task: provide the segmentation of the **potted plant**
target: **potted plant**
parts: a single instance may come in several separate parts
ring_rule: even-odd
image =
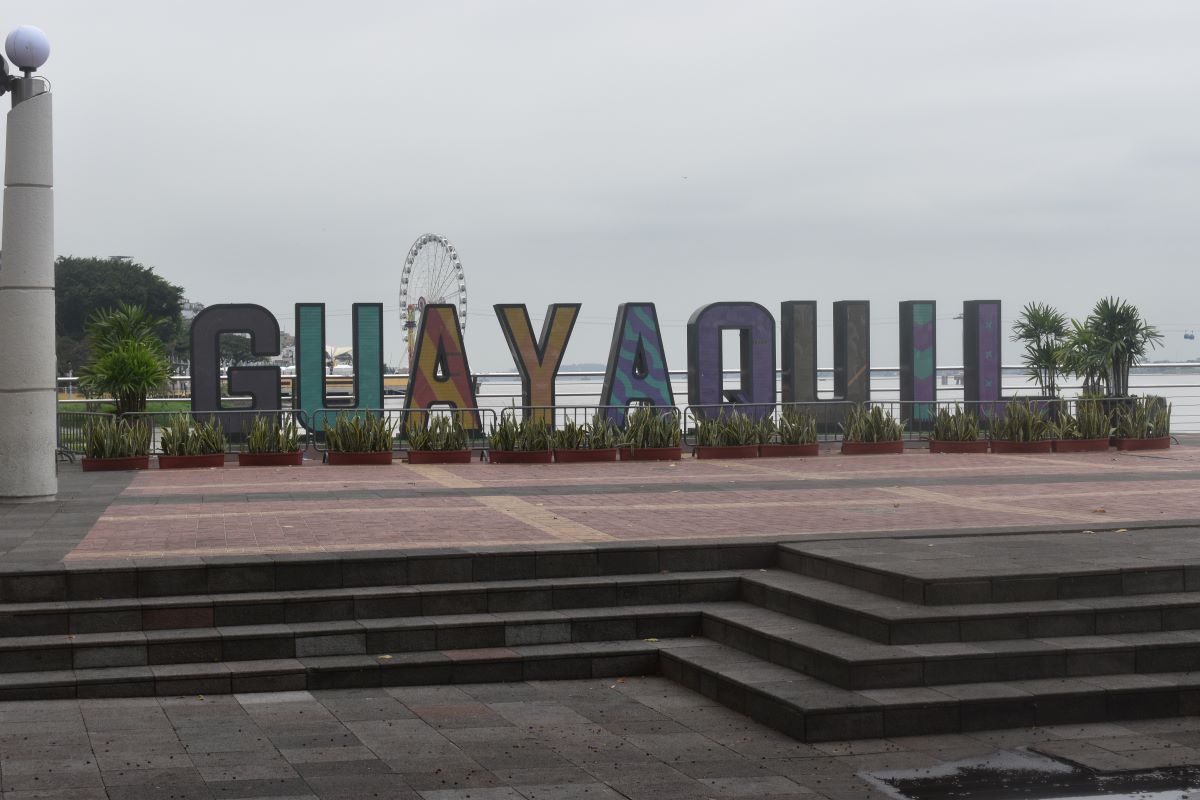
[[[333,465],[386,465],[392,463],[395,422],[381,414],[370,412],[339,412],[331,425],[327,423],[324,431],[328,448],[328,464]]]
[[[980,438],[980,428],[977,415],[966,411],[959,405],[955,404],[953,411],[945,407],[939,408],[933,421],[929,439],[930,453],[986,453],[988,449],[988,441]]]
[[[610,421],[602,414],[597,413],[591,423],[578,424],[570,420],[552,434],[552,440],[555,460],[560,463],[582,463],[609,462],[617,460],[617,431]]]
[[[646,406],[641,406],[631,410],[626,419],[626,426],[621,438],[622,458],[627,460],[644,461],[679,460],[681,456],[681,430],[677,417],[672,410]]]
[[[132,423],[116,417],[109,417],[87,422],[84,432],[82,471],[102,471],[148,469],[151,437],[149,427],[140,421]]]
[[[786,405],[781,412],[777,422],[768,416],[760,420],[760,457],[769,457],[817,456],[819,452],[817,436],[817,421],[814,415]]]
[[[159,469],[202,468],[222,467],[225,461],[226,439],[223,429],[214,417],[202,425],[190,413],[172,414],[160,430],[159,443],[161,451],[158,459]]]
[[[1028,399],[1007,401],[1002,417],[993,421],[991,433],[991,449],[993,453],[1050,453],[1057,430],[1044,414],[1044,403],[1035,408],[1034,402]]]
[[[494,423],[488,437],[488,458],[491,463],[504,464],[547,464],[553,461],[550,425],[540,418],[531,416],[519,422],[512,416],[503,416],[498,423]]]
[[[170,377],[170,363],[158,333],[166,321],[154,317],[142,306],[121,304],[117,308],[96,312],[88,321],[87,332],[93,359],[79,371],[80,388],[88,395],[107,395],[113,398],[117,415],[145,411],[147,394],[166,386]]]
[[[697,445],[695,452],[696,458],[756,458],[759,454],[759,427],[749,416],[733,409],[728,414],[724,410],[715,417],[698,419],[696,425]]]
[[[238,454],[239,466],[303,466],[303,459],[298,428],[295,418],[289,416],[286,420],[280,420],[277,415],[255,415],[246,438],[246,451]]]
[[[409,446],[407,462],[411,464],[469,464],[472,454],[469,448],[469,435],[457,414],[448,415],[440,414],[431,416],[426,424],[422,413],[410,417],[405,431]]]
[[[1167,449],[1170,445],[1170,426],[1171,406],[1159,397],[1141,397],[1120,411],[1115,432],[1118,450],[1129,451],[1140,450]]]
[[[1066,453],[1108,451],[1112,429],[1110,417],[1099,398],[1085,398],[1075,401],[1074,412],[1064,407],[1060,412],[1057,428],[1058,438],[1053,445],[1056,452]]]
[[[863,404],[851,407],[847,413],[845,421],[839,425],[843,432],[841,452],[846,455],[869,454],[898,454],[904,452],[903,432],[905,423],[895,420],[883,406]]]

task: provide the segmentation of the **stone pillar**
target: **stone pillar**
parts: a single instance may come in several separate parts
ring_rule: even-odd
[[[57,440],[56,348],[53,231],[52,123],[51,95],[44,91],[20,102],[8,113],[0,272],[0,501],[52,499],[58,493],[55,455]]]

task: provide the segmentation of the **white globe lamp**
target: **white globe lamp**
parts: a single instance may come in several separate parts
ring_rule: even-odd
[[[5,52],[9,60],[17,67],[26,72],[31,72],[38,69],[48,60],[50,49],[48,38],[42,30],[34,26],[22,25],[13,30],[7,37],[5,41]]]

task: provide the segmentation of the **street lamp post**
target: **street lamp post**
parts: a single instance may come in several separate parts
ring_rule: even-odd
[[[33,26],[20,26],[5,39],[5,53],[21,75],[9,75],[8,65],[0,58],[0,93],[9,92],[13,101],[7,120],[0,275],[0,501],[52,499],[58,491],[55,458],[57,432],[56,419],[55,309],[53,235],[52,113],[47,81],[32,74],[49,58],[49,43],[43,32]]]

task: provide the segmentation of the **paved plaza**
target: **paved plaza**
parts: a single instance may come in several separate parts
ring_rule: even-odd
[[[302,468],[237,468],[83,474],[73,465],[63,466],[58,503],[0,506],[0,559],[23,561],[339,552],[367,550],[770,536],[783,540],[814,535],[977,530],[1022,527],[1060,529],[1114,528],[1129,523],[1162,524],[1200,519],[1200,447],[1184,446],[1158,452],[1063,455],[933,455],[921,449],[895,456],[847,457],[828,453],[814,459],[721,460],[587,465],[506,465],[334,467],[310,461]]]
[[[932,580],[971,578],[976,565],[949,546],[935,564],[910,548],[888,548],[893,537],[930,537],[951,533],[1074,530],[1152,538],[1144,529],[1192,526],[1200,519],[1200,448],[1187,445],[1159,453],[1025,456],[934,456],[920,449],[898,456],[763,460],[532,466],[368,467],[237,468],[102,474],[62,465],[60,498],[54,503],[0,506],[0,564],[15,571],[48,564],[197,563],[197,557],[361,553],[505,547],[728,540],[820,541],[824,552]],[[1104,773],[1200,764],[1200,718],[1131,720],[952,734],[800,743],[664,676],[204,695],[0,702],[0,790],[5,798],[423,798],[431,800],[570,798],[883,798],[872,773],[932,769],[1006,750],[1028,749]],[[1035,573],[1040,567],[1001,545],[1021,538],[997,539],[992,561]]]

